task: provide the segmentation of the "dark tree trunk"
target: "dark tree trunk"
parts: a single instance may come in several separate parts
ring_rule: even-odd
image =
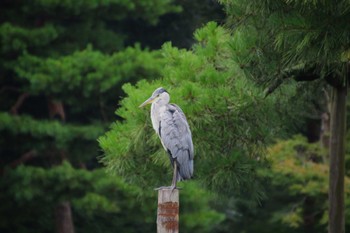
[[[330,138],[330,116],[329,112],[324,112],[321,117],[321,127],[320,142],[322,147],[329,150]],[[326,162],[325,160],[324,162]]]
[[[74,228],[72,216],[70,203],[67,201],[66,201],[58,204],[57,205],[55,208],[55,219],[56,229],[56,233],[74,233]]]
[[[347,87],[332,87],[331,107],[330,146],[329,154],[330,158],[329,186],[329,233],[345,233],[344,216],[344,177],[345,165],[344,161],[345,153],[345,145],[346,123],[346,103]]]

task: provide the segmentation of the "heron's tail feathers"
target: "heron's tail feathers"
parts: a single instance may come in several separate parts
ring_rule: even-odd
[[[178,166],[177,181],[185,180],[190,179],[191,179],[193,175],[193,160],[191,160],[186,164],[181,166],[179,163]]]

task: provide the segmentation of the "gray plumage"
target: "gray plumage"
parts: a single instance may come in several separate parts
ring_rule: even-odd
[[[176,181],[190,179],[193,175],[193,167],[194,151],[191,132],[185,116],[182,110],[176,104],[169,104],[170,97],[166,90],[160,87],[154,91],[151,97],[139,106],[142,107],[148,103],[152,103],[151,110],[151,114],[152,126],[159,137],[164,148],[168,153],[172,164],[174,168],[174,172],[172,186],[174,189],[176,186]]]

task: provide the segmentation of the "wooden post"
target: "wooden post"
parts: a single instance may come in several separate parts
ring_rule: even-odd
[[[165,189],[159,189],[158,192],[158,200],[157,221],[157,233],[178,233],[179,231],[179,190],[177,189],[163,188]]]

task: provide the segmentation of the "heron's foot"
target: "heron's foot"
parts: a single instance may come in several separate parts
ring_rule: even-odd
[[[169,189],[169,187],[167,186],[163,186],[153,189],[156,190],[160,190],[165,189]]]
[[[176,189],[180,190],[181,188],[176,186],[170,185],[172,186],[163,186],[153,189],[156,190],[169,189],[173,191],[175,189]]]

